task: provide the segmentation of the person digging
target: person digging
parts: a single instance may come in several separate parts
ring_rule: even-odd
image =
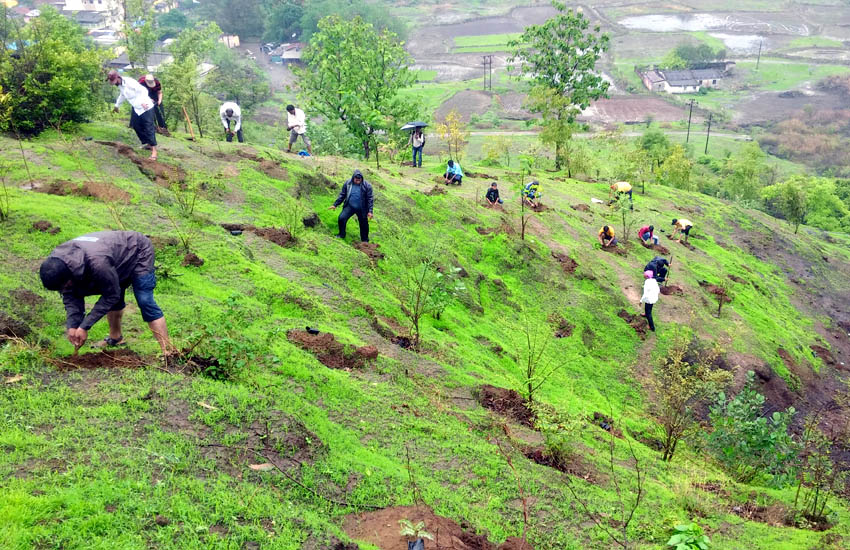
[[[693,225],[691,221],[686,219],[673,219],[671,225],[673,225],[674,229],[670,237],[672,239],[676,238],[677,235],[681,232],[684,236],[685,244],[688,244],[689,233]],[[677,242],[681,243],[682,241],[680,237]]]
[[[341,203],[343,208],[338,217],[338,232],[337,237],[342,239],[346,238],[346,225],[351,216],[357,215],[360,232],[360,238],[362,242],[369,242],[369,220],[373,219],[373,211],[374,199],[372,185],[364,179],[362,174],[359,170],[355,170],[351,178],[344,183],[335,202],[329,209],[334,211]]]
[[[647,247],[651,247],[650,242],[655,245],[659,245],[659,237],[654,234],[654,225],[642,226],[638,231],[639,238],[643,244]]]
[[[66,311],[66,336],[75,347],[75,352],[86,342],[92,326],[105,315],[109,326],[109,336],[102,341],[92,345],[95,347],[112,347],[125,345],[121,323],[125,306],[125,290],[131,285],[144,321],[148,324],[164,355],[171,353],[172,349],[163,312],[153,299],[156,282],[154,267],[155,252],[150,239],[136,231],[102,231],[81,236],[57,246],[40,266],[39,274],[44,288],[60,292]],[[85,315],[85,297],[94,295],[101,296],[90,312]]]
[[[539,182],[534,180],[524,186],[522,190],[522,200],[534,209],[538,209],[540,206],[540,201],[542,194]]]
[[[614,183],[610,186],[609,197],[609,204],[612,204],[618,200],[620,196],[624,194],[629,197],[630,207],[633,210],[633,189],[631,184],[624,181]]]
[[[616,246],[618,241],[617,241],[614,230],[608,225],[602,227],[598,233],[598,239],[603,248],[607,248],[609,247]]]
[[[132,107],[130,123],[130,127],[135,131],[144,148],[151,150],[150,160],[157,161],[157,147],[155,117],[154,113],[155,103],[149,96],[148,89],[132,78],[123,78],[116,70],[110,70],[107,76],[107,81],[111,84],[117,86],[119,90],[119,94],[113,108],[113,113],[118,113],[122,102],[127,101]]]
[[[668,260],[660,256],[656,256],[645,266],[644,271],[645,272],[649,271],[653,273],[653,277],[660,283],[664,282],[667,276],[669,263]]]
[[[292,147],[299,137],[301,138],[303,143],[306,147],[309,155],[313,155],[311,142],[306,132],[306,116],[303,111],[290,104],[286,107],[287,115],[287,127],[290,132],[288,147],[287,152],[292,153]]]
[[[452,160],[448,160],[446,171],[444,174],[444,181],[445,185],[454,184],[461,185],[463,177],[463,172],[459,163]]]
[[[497,205],[503,204],[503,200],[500,197],[497,182],[492,182],[487,192],[486,191],[485,199],[490,207],[493,207]]]

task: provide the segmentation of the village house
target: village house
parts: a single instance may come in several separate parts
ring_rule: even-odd
[[[306,46],[305,43],[297,42],[285,43],[274,49],[269,54],[271,62],[282,64],[301,61],[302,52]]]
[[[646,69],[637,71],[647,89],[656,92],[664,92],[673,94],[697,93],[703,88],[715,88],[720,87],[723,79],[728,77],[734,62],[707,63],[699,68],[677,70],[657,69]]]

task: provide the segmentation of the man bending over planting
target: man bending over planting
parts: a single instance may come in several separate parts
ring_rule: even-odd
[[[126,344],[122,335],[121,322],[125,305],[124,297],[126,288],[131,286],[143,318],[149,325],[164,354],[172,350],[163,313],[154,300],[153,292],[156,285],[154,266],[154,249],[150,239],[140,233],[132,231],[102,231],[78,237],[56,247],[40,266],[40,277],[45,289],[57,291],[62,295],[67,317],[66,323],[68,340],[78,349],[84,344],[93,325],[105,315],[109,326],[109,336],[94,347],[112,347]],[[90,312],[85,315],[85,296],[100,295],[100,297]]]

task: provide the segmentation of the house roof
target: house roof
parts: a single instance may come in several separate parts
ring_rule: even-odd
[[[105,17],[103,14],[95,11],[80,11],[75,14],[75,18],[78,23],[83,24],[98,24],[104,21]]]
[[[690,71],[694,77],[701,80],[712,79],[719,79],[725,77],[725,72],[718,69],[709,68],[707,69],[695,69]]]
[[[644,76],[653,84],[662,82],[665,80],[664,76],[655,70],[652,70],[644,72]]]

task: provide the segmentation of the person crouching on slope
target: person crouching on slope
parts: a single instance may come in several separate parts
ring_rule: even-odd
[[[686,219],[673,219],[672,224],[674,227],[673,233],[671,234],[671,238],[675,238],[680,231],[684,235],[686,244],[688,243],[689,233],[693,225],[691,221]],[[676,241],[681,243],[681,238]]]
[[[645,280],[643,294],[640,301],[645,307],[644,315],[651,331],[655,332],[655,327],[652,315],[652,311],[654,304],[658,302],[660,290],[658,282],[654,277],[652,271],[648,270],[644,272]]]
[[[155,302],[153,294],[156,284],[154,265],[154,246],[145,235],[132,231],[102,231],[81,236],[57,246],[40,266],[40,277],[44,288],[61,293],[66,312],[67,339],[78,349],[84,344],[93,325],[105,315],[109,326],[109,336],[95,347],[119,346],[126,343],[122,335],[121,322],[125,305],[125,289],[131,285],[143,319],[149,326],[164,355],[172,351],[163,312]],[[90,312],[85,316],[85,297],[98,294],[100,297]]]
[[[607,247],[616,246],[618,241],[616,240],[614,229],[606,225],[601,228],[598,233],[598,239],[602,247]]]
[[[362,174],[359,170],[355,170],[352,176],[342,187],[336,200],[330,209],[334,210],[342,203],[343,208],[338,218],[338,238],[344,239],[346,235],[346,225],[351,216],[357,215],[360,231],[360,238],[362,242],[369,242],[369,220],[373,218],[373,208],[374,202],[373,189],[370,183],[364,179]]]
[[[489,206],[495,206],[498,204],[503,204],[503,201],[500,197],[499,191],[497,186],[497,182],[492,182],[490,187],[486,193],[485,198]]]
[[[654,235],[654,226],[648,225],[649,226],[644,226],[639,229],[638,232],[639,239],[646,245],[644,246],[649,246],[650,240],[655,245],[659,245],[659,240],[658,236]]]
[[[447,168],[444,177],[444,183],[447,185],[452,184],[461,185],[463,176],[463,173],[460,164],[450,159],[447,164]]]
[[[132,78],[123,78],[116,70],[110,70],[106,78],[109,83],[118,87],[120,92],[113,109],[115,113],[119,113],[119,108],[124,101],[129,102],[132,108],[130,123],[130,127],[134,129],[144,148],[149,148],[151,152],[150,160],[157,161],[157,149],[156,130],[154,112],[155,103],[150,97],[147,89]]]

